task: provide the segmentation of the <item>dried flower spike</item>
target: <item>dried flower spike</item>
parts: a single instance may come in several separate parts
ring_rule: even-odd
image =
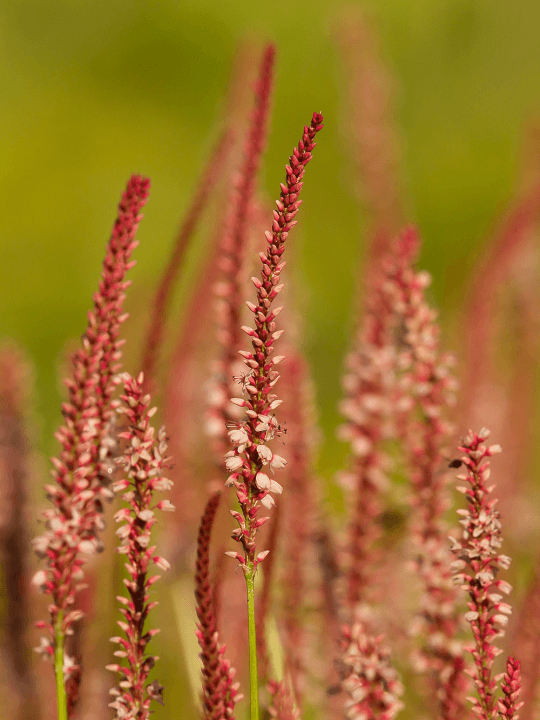
[[[126,660],[126,666],[118,663],[108,665],[107,669],[120,674],[119,688],[110,691],[116,698],[110,705],[122,720],[149,720],[151,700],[162,703],[162,688],[157,681],[144,686],[157,658],[146,653],[146,647],[151,638],[158,633],[158,629],[144,630],[148,614],[158,603],[150,600],[149,589],[159,579],[159,575],[148,575],[153,564],[163,570],[169,570],[169,562],[155,553],[156,547],[151,544],[151,530],[157,521],[155,510],[174,511],[174,506],[167,500],[154,501],[154,493],[168,490],[173,483],[162,475],[170,460],[165,455],[167,449],[165,429],[161,428],[156,436],[150,421],[156,408],[149,409],[150,397],[143,392],[143,373],[135,379],[123,374],[124,388],[118,412],[126,415],[128,429],[118,434],[126,444],[125,452],[117,461],[122,466],[126,477],[115,482],[112,489],[121,493],[127,505],[116,513],[115,521],[122,524],[116,532],[122,542],[117,551],[127,556],[126,568],[129,576],[124,582],[129,597],[117,596],[124,621],[117,622],[127,637],[114,637],[110,639],[121,647],[114,654]]]
[[[474,712],[483,720],[490,720],[497,714],[497,679],[492,676],[493,661],[503,651],[492,644],[496,639],[504,636],[511,609],[510,605],[503,601],[503,595],[509,593],[512,588],[505,580],[497,579],[500,569],[509,569],[510,558],[498,552],[502,542],[500,516],[495,507],[497,500],[492,497],[493,486],[487,484],[490,477],[489,457],[502,451],[499,445],[486,446],[484,442],[489,436],[489,432],[485,427],[477,434],[470,432],[463,440],[459,449],[463,454],[462,461],[468,472],[457,476],[458,480],[468,483],[457,488],[467,497],[468,509],[458,510],[463,528],[461,540],[453,540],[452,551],[457,559],[453,564],[455,583],[468,593],[469,599],[466,620],[470,623],[474,637],[474,646],[471,650],[476,667],[472,675],[479,697],[472,699]],[[519,678],[519,669],[513,665],[506,684],[509,689],[506,699],[508,712],[514,712],[511,698],[514,675]]]

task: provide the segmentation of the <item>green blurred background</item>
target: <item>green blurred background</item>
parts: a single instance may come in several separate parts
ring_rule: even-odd
[[[325,129],[306,179],[297,243],[299,248],[297,277],[304,284],[306,345],[315,378],[325,440],[320,469],[327,477],[339,466],[345,452],[333,439],[342,362],[350,334],[355,281],[364,244],[366,220],[355,195],[350,143],[344,133],[345,80],[335,37],[341,5],[320,0],[282,4],[206,0],[134,2],[127,0],[3,0],[0,11],[0,148],[1,246],[0,335],[18,339],[36,363],[37,404],[43,448],[49,454],[54,446],[51,433],[60,420],[58,368],[68,341],[82,333],[120,193],[133,171],[152,178],[152,192],[141,228],[128,306],[134,309],[127,357],[136,358],[143,325],[141,312],[168,255],[175,229],[213,142],[234,52],[240,41],[276,42],[278,51],[274,114],[261,184],[271,197],[275,197],[288,155],[314,110],[325,113]],[[419,225],[425,241],[421,264],[434,275],[433,297],[440,309],[443,326],[454,336],[457,313],[471,270],[517,185],[525,126],[540,111],[540,4],[531,0],[380,0],[362,5],[375,21],[381,54],[395,82],[395,111],[401,142],[401,174],[405,181],[409,219]]]
[[[335,426],[340,368],[350,326],[353,287],[364,226],[353,189],[350,150],[343,138],[344,81],[334,36],[340,5],[316,0],[272,7],[269,3],[197,1],[131,2],[127,0],[5,0],[0,11],[0,131],[2,219],[2,288],[0,292],[1,334],[19,339],[36,362],[40,414],[44,417],[43,438],[49,437],[60,416],[57,365],[67,339],[81,334],[119,196],[131,172],[149,175],[154,185],[141,230],[131,299],[147,297],[166,259],[174,231],[212,142],[234,51],[240,39],[277,42],[278,64],[274,115],[262,184],[273,197],[290,150],[313,110],[324,111],[326,127],[306,184],[300,231],[301,268],[309,293],[307,308],[307,341],[315,375],[325,430]],[[540,4],[533,2],[510,3],[502,0],[380,0],[365,6],[377,23],[381,53],[396,81],[395,104],[402,144],[402,174],[407,184],[410,221],[418,222],[425,240],[422,262],[435,276],[433,291],[445,323],[459,301],[474,258],[513,191],[525,122],[540,110]]]

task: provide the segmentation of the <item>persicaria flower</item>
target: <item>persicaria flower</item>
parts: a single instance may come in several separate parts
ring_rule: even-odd
[[[261,556],[255,559],[255,536],[260,524],[257,520],[259,502],[269,508],[275,503],[269,492],[282,492],[282,487],[262,471],[265,464],[273,463],[268,450],[258,450],[282,431],[272,411],[282,403],[272,391],[280,375],[274,368],[282,361],[284,356],[273,356],[273,343],[282,334],[276,329],[275,320],[282,307],[272,309],[273,302],[283,287],[279,277],[285,265],[283,258],[285,242],[291,229],[296,223],[295,218],[301,202],[298,197],[306,164],[310,161],[315,136],[322,127],[322,116],[314,112],[310,125],[305,127],[302,139],[294,150],[286,167],[286,183],[281,184],[281,197],[276,203],[271,231],[266,231],[267,251],[259,254],[262,265],[260,278],[251,278],[256,290],[256,303],[248,303],[249,310],[253,313],[255,328],[243,325],[242,329],[251,340],[253,350],[240,352],[248,371],[243,382],[246,398],[231,398],[232,404],[245,409],[247,420],[234,425],[229,432],[230,439],[237,447],[233,456],[229,456],[229,469],[235,469],[225,484],[235,485],[243,517],[232,537],[243,545],[247,564],[242,565],[252,573]],[[277,455],[271,470],[283,467],[285,460]],[[242,475],[237,461],[233,459],[236,454],[243,457]]]
[[[458,510],[463,528],[461,540],[451,539],[453,543],[452,551],[458,559],[453,565],[456,583],[469,595],[467,619],[471,626],[475,641],[472,653],[476,668],[472,675],[479,697],[473,701],[473,710],[483,720],[492,720],[498,704],[495,695],[498,680],[492,677],[492,669],[495,658],[503,651],[493,645],[494,640],[504,635],[511,608],[509,604],[502,602],[503,596],[511,591],[511,586],[506,582],[497,578],[500,569],[507,569],[511,559],[498,553],[502,543],[500,516],[495,507],[497,500],[492,497],[493,486],[487,484],[491,474],[488,458],[502,451],[499,445],[486,446],[485,442],[489,436],[489,430],[483,428],[478,434],[470,432],[463,440],[459,449],[463,454],[461,460],[467,470],[466,474],[461,474],[456,477],[468,484],[456,488],[466,496],[468,504],[467,509]]]
[[[175,508],[167,499],[154,503],[155,486],[167,488],[172,484],[162,476],[171,459],[166,456],[167,447],[165,429],[161,428],[157,434],[150,423],[155,408],[149,408],[151,397],[143,392],[143,373],[135,379],[123,374],[124,390],[118,412],[126,415],[128,429],[118,435],[126,444],[125,452],[118,460],[127,477],[114,484],[116,490],[123,493],[123,498],[127,505],[115,514],[116,523],[123,523],[116,532],[122,542],[117,551],[127,556],[128,579],[123,580],[128,592],[128,597],[118,596],[124,621],[117,622],[127,637],[115,637],[110,640],[121,646],[115,655],[126,660],[126,665],[115,663],[106,667],[122,677],[118,687],[110,692],[116,697],[110,705],[117,713],[117,719],[149,720],[151,699],[162,702],[162,687],[156,681],[146,686],[149,673],[158,658],[146,654],[146,645],[159,630],[145,630],[145,624],[149,611],[157,605],[156,601],[150,602],[149,589],[159,579],[160,575],[149,575],[152,564],[165,571],[171,568],[168,561],[155,553],[156,547],[151,544],[151,531],[157,520],[155,510],[171,511]]]
[[[396,670],[391,665],[389,648],[382,643],[382,636],[369,636],[360,622],[351,627],[347,626],[343,628],[342,644],[344,648],[344,652],[338,664],[338,671],[341,677],[341,684],[348,696],[346,703],[346,717],[352,720],[392,720],[404,705],[400,699],[404,691]]]
[[[249,438],[247,431],[244,427],[237,427],[230,430],[228,434],[232,442],[237,445],[244,445],[248,442]]]

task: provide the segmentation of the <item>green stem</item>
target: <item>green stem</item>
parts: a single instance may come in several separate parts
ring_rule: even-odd
[[[65,634],[62,627],[63,623],[63,612],[59,610],[55,625],[55,671],[56,681],[57,703],[57,716],[58,720],[68,720],[67,703],[67,699],[64,681],[64,673],[63,669],[64,661],[64,652]]]
[[[250,720],[259,720],[258,683],[257,656],[256,635],[255,612],[254,584],[255,574],[254,564],[253,560],[246,558],[247,569],[245,575],[247,590],[248,625],[249,637],[249,660],[250,682]]]

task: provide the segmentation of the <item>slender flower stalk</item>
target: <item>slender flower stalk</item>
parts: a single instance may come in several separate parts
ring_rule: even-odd
[[[468,418],[484,411],[485,396],[492,391],[482,379],[492,377],[493,334],[497,315],[497,295],[493,290],[508,281],[516,262],[538,225],[538,218],[540,211],[540,183],[537,182],[533,187],[519,197],[502,220],[488,246],[488,250],[473,277],[473,283],[466,295],[468,299],[463,311],[464,321],[461,326],[465,328],[464,338],[463,391],[464,406],[462,415]]]
[[[130,283],[124,278],[134,263],[129,259],[137,243],[135,236],[141,217],[140,212],[148,197],[149,180],[133,175],[120,202],[118,216],[108,245],[98,292],[94,296],[94,305],[80,349],[72,356],[73,378],[66,380],[69,398],[62,406],[65,423],[55,434],[62,446],[60,456],[52,459],[54,484],[44,486],[54,508],[45,511],[46,532],[32,542],[38,556],[46,558],[47,568],[38,572],[33,579],[34,585],[50,596],[53,602],[49,605],[51,621],[37,623],[50,634],[41,640],[40,653],[54,659],[56,679],[59,720],[66,720],[67,704],[64,681],[78,670],[72,660],[64,655],[65,638],[73,632],[72,624],[82,618],[83,612],[75,607],[77,594],[83,588],[83,564],[102,547],[98,534],[103,530],[103,500],[111,499],[108,456],[114,441],[111,435],[114,413],[112,400],[123,341],[119,339],[120,327],[128,315],[122,313],[125,291]]]
[[[528,528],[517,517],[521,512],[525,479],[529,472],[529,461],[536,440],[530,418],[536,409],[537,395],[530,389],[535,387],[539,344],[539,301],[538,284],[539,258],[537,239],[540,215],[540,184],[538,180],[538,160],[534,159],[534,182],[519,193],[486,243],[486,250],[472,274],[459,326],[463,331],[463,349],[461,369],[463,388],[460,413],[466,425],[479,426],[489,416],[492,433],[505,438],[505,452],[501,460],[498,494],[500,508],[507,520],[507,532],[520,530],[520,541]],[[532,158],[537,158],[538,142],[536,138],[533,147],[528,147],[524,165],[530,164]],[[525,166],[520,172],[524,181],[528,171]],[[501,374],[501,364],[509,367]],[[527,673],[527,664],[523,662],[523,672]]]
[[[29,717],[38,719],[41,715],[38,701],[36,684],[31,665],[31,653],[28,642],[27,631],[30,624],[30,611],[28,539],[29,534],[25,516],[29,478],[30,450],[26,419],[31,372],[28,362],[21,351],[10,343],[4,343],[0,348],[0,555],[4,576],[4,639],[3,656],[12,691],[13,703],[11,717],[15,720],[25,720]]]
[[[175,482],[173,498],[177,510],[175,523],[168,523],[166,538],[167,554],[176,573],[180,566],[187,571],[192,537],[199,520],[196,513],[198,489],[206,484],[197,482],[193,457],[200,454],[192,447],[203,440],[206,446],[207,438],[201,438],[199,429],[206,419],[205,387],[207,380],[207,356],[215,351],[212,334],[207,332],[213,321],[215,296],[207,289],[213,287],[220,277],[221,242],[229,221],[232,175],[238,163],[241,148],[239,138],[243,138],[252,99],[252,88],[257,70],[258,50],[249,42],[244,41],[239,44],[231,67],[221,115],[226,126],[232,129],[230,137],[232,148],[227,152],[226,167],[221,173],[223,180],[216,186],[212,226],[207,243],[206,253],[184,307],[182,320],[168,364],[162,401],[164,420],[170,436],[170,451],[176,462],[172,475]],[[218,432],[224,435],[224,429],[219,425]]]
[[[517,710],[516,701],[520,686],[519,665],[509,659],[505,681],[504,699],[498,703],[496,697],[498,678],[493,676],[492,671],[494,660],[503,651],[493,644],[496,639],[504,636],[511,608],[503,599],[503,594],[509,594],[512,588],[506,581],[497,578],[501,570],[509,569],[510,558],[498,552],[502,542],[500,516],[495,507],[497,500],[492,497],[493,485],[487,485],[491,474],[489,458],[502,451],[499,445],[485,446],[485,442],[491,433],[485,427],[477,434],[469,432],[458,449],[462,454],[461,460],[467,472],[456,477],[467,484],[456,488],[465,495],[468,504],[467,509],[458,510],[463,528],[461,540],[453,540],[452,551],[457,559],[453,564],[456,582],[469,596],[468,606],[469,610],[465,617],[470,624],[474,637],[474,645],[471,651],[476,665],[472,675],[478,694],[478,698],[470,698],[473,704],[473,711],[483,720],[490,720],[496,716],[498,709],[501,717],[512,717]]]
[[[216,619],[209,568],[210,544],[212,530],[221,495],[219,491],[210,496],[202,517],[197,540],[197,554],[195,580],[195,593],[197,604],[197,636],[201,650],[203,684],[202,703],[204,720],[222,720],[226,718],[234,720],[234,706],[243,697],[237,693],[238,683],[234,682],[235,671],[224,656],[225,646],[220,646],[216,623]]]
[[[244,259],[249,228],[252,218],[255,199],[256,181],[265,142],[270,107],[275,49],[273,45],[268,45],[265,49],[261,60],[255,92],[255,104],[245,145],[242,165],[235,181],[230,201],[230,209],[220,247],[219,263],[222,275],[220,282],[215,285],[217,300],[216,313],[218,342],[220,347],[220,353],[209,394],[210,399],[207,424],[207,428],[214,446],[217,464],[222,468],[222,458],[227,448],[226,425],[238,417],[228,401],[233,391],[233,378],[239,365],[238,352],[241,346],[241,310],[245,287],[244,274],[245,264]]]
[[[231,511],[239,526],[233,533],[233,538],[242,545],[244,556],[234,552],[229,553],[237,559],[245,575],[248,599],[248,619],[250,652],[251,720],[258,720],[258,685],[254,599],[254,579],[257,566],[268,552],[256,554],[256,533],[267,518],[257,518],[261,504],[268,509],[274,504],[271,492],[282,493],[282,487],[264,472],[267,465],[271,471],[282,468],[286,461],[265,445],[282,431],[272,412],[282,403],[272,391],[280,375],[275,369],[284,356],[271,356],[274,350],[273,344],[283,332],[276,330],[275,319],[282,308],[272,309],[273,302],[281,290],[280,275],[284,267],[283,254],[287,237],[296,223],[295,218],[301,202],[298,198],[306,165],[311,159],[315,136],[322,128],[322,115],[314,112],[311,124],[305,127],[301,141],[290,157],[286,170],[286,183],[281,185],[281,193],[271,230],[266,233],[268,245],[266,253],[261,252],[262,270],[260,278],[251,278],[257,291],[257,304],[247,303],[249,309],[254,315],[255,329],[244,325],[242,329],[252,340],[253,352],[240,351],[248,370],[241,382],[247,398],[232,398],[233,404],[246,409],[247,420],[235,422],[228,434],[235,447],[226,455],[226,464],[231,473],[226,485],[235,487],[242,514]]]
[[[121,647],[114,654],[125,661],[126,665],[116,663],[108,665],[107,669],[120,675],[119,687],[110,691],[116,697],[109,706],[116,710],[116,717],[125,720],[149,720],[151,700],[162,702],[162,686],[156,681],[145,686],[149,674],[158,658],[145,652],[152,637],[158,633],[158,629],[145,630],[145,625],[149,612],[159,603],[150,600],[150,587],[161,577],[157,575],[148,576],[153,563],[162,570],[169,570],[169,562],[155,553],[156,547],[150,544],[152,529],[157,520],[155,510],[174,511],[174,506],[167,500],[154,501],[154,493],[169,490],[172,482],[162,475],[171,459],[165,456],[167,449],[165,430],[163,426],[156,435],[150,421],[157,408],[149,408],[150,396],[143,391],[143,373],[136,378],[123,374],[124,390],[118,412],[125,415],[128,429],[119,433],[119,438],[126,442],[124,454],[118,458],[118,464],[123,467],[126,477],[115,482],[112,489],[120,494],[127,505],[115,514],[115,521],[122,524],[116,532],[122,542],[117,551],[127,556],[126,568],[130,579],[123,579],[129,595],[117,597],[124,620],[118,622],[126,637],[114,637],[110,639]]]
[[[231,130],[226,128],[219,137],[210,155],[209,160],[197,187],[185,217],[179,229],[169,261],[161,278],[151,308],[151,316],[143,352],[142,369],[147,387],[151,388],[155,380],[155,375],[163,342],[170,302],[175,283],[184,261],[185,255],[198,224],[207,206],[213,190],[223,171],[232,143]]]

